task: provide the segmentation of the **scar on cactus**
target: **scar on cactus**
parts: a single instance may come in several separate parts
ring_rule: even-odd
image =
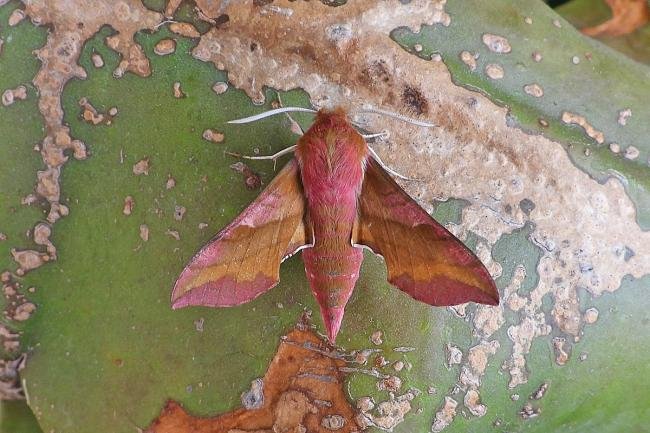
[[[300,250],[311,289],[319,305],[329,340],[334,343],[342,322],[345,307],[358,279],[365,246],[384,258],[388,272],[388,281],[414,298],[433,306],[447,306],[471,301],[494,305],[499,303],[498,291],[486,268],[474,254],[407,195],[382,166],[381,161],[349,121],[346,113],[340,108],[330,112],[319,110],[313,124],[295,145],[267,158],[275,159],[278,155],[294,151],[295,155],[254,202],[194,256],[178,278],[172,293],[172,305],[174,309],[194,305],[221,307],[237,305],[251,301],[279,283],[280,263]],[[267,115],[287,111],[287,109],[270,110]],[[412,119],[417,125],[432,126]],[[258,120],[259,115],[246,120]],[[409,120],[396,114],[402,120]]]
[[[328,420],[335,419],[339,421],[337,432],[349,433],[361,430],[355,420],[356,412],[347,400],[343,387],[345,378],[339,368],[345,367],[345,361],[327,355],[326,343],[307,327],[299,325],[283,339],[264,377],[254,381],[250,391],[242,394],[242,407],[218,416],[207,418],[195,417],[189,414],[175,401],[168,401],[160,415],[147,429],[147,433],[223,433],[237,431],[273,432],[304,431],[318,433],[330,432]]]

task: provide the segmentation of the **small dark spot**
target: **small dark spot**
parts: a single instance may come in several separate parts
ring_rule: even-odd
[[[297,46],[286,48],[286,52],[290,54],[295,54],[305,59],[313,61],[317,61],[317,56],[316,51],[313,46],[307,44]]]
[[[225,14],[222,14],[214,20],[215,24],[214,23],[215,27],[219,27],[221,25],[226,23],[230,21],[229,15]]]
[[[254,5],[259,7],[267,5],[273,3],[273,0],[253,0],[253,3]]]
[[[522,200],[521,200],[519,204],[520,209],[527,215],[530,215],[530,212],[535,209],[535,205],[530,199],[526,198]]]
[[[412,111],[418,115],[426,114],[429,108],[428,103],[425,97],[419,89],[415,87],[408,85],[404,87],[402,94],[402,100]]]
[[[77,28],[79,29],[83,29],[84,27],[84,23],[82,22],[78,22],[77,24]]]
[[[252,42],[250,45],[250,51],[252,52],[256,50],[258,46],[256,42]]]
[[[293,355],[289,355],[287,358],[288,363],[289,362],[293,362],[295,361],[295,357]]]
[[[256,173],[252,172],[248,175],[246,175],[245,179],[245,183],[246,187],[250,190],[258,189],[261,185],[261,181],[260,177]]]
[[[373,62],[365,68],[362,71],[359,76],[359,81],[367,86],[372,87],[380,83],[388,83],[391,78],[384,60],[379,60]]]
[[[504,209],[507,214],[511,214],[512,212],[512,206],[510,204],[506,204],[504,208]]]
[[[564,280],[560,277],[555,277],[553,281],[555,285],[556,284],[561,284],[563,281]]]
[[[261,185],[261,179],[259,175],[252,170],[245,164],[242,162],[238,162],[231,165],[230,168],[235,171],[241,173],[244,179],[244,182],[248,190],[258,189]]]

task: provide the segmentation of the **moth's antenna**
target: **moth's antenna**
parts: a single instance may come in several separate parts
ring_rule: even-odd
[[[381,109],[380,108],[368,107],[369,108],[364,108],[356,112],[355,114],[367,114],[365,113],[385,115],[417,126],[426,127],[433,127],[437,126],[431,123],[411,118],[398,113],[393,112]]]
[[[386,130],[379,133],[363,134],[360,135],[365,139],[371,139],[378,138],[387,139],[391,136],[390,135],[389,131]]]
[[[312,109],[301,107],[283,107],[275,109],[269,110],[265,112],[245,118],[232,120],[226,123],[233,124],[240,124],[249,123],[268,117],[278,114],[290,112],[305,112],[314,114],[318,112]]]

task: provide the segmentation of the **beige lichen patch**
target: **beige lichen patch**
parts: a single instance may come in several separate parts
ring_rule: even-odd
[[[158,55],[163,56],[171,54],[175,51],[176,47],[176,42],[172,39],[161,39],[154,47],[154,52]]]
[[[91,56],[91,60],[95,68],[100,68],[104,66],[104,61],[102,57],[99,53],[93,53]]]
[[[202,138],[208,141],[210,141],[214,143],[222,143],[225,137],[224,134],[216,130],[212,129],[207,129],[203,131]]]
[[[497,53],[510,53],[512,49],[508,39],[502,36],[492,34],[488,33],[482,34],[482,39],[483,43],[487,46],[490,51]]]
[[[570,355],[567,351],[567,340],[562,337],[554,337],[553,340],[553,347],[556,355],[555,362],[561,366],[566,364],[569,359]]]
[[[221,94],[225,93],[228,89],[228,84],[224,82],[217,82],[212,86],[212,90],[217,94]]]
[[[434,433],[438,433],[445,429],[453,420],[456,414],[456,409],[458,405],[458,402],[452,398],[447,396],[444,400],[443,406],[436,412],[434,421],[432,425],[431,431]]]
[[[609,148],[612,152],[616,154],[620,153],[621,149],[620,145],[617,143],[610,143]]]
[[[135,202],[132,196],[129,195],[124,198],[123,208],[122,212],[124,215],[129,216],[132,214],[134,206],[135,206]]]
[[[81,113],[81,117],[84,121],[93,125],[103,124],[110,125],[112,122],[113,117],[117,114],[117,110],[115,108],[111,108],[108,113],[101,113],[89,102],[87,98],[83,97],[78,102],[82,110]]]
[[[45,246],[48,253],[51,259],[56,259],[56,249],[50,239],[51,233],[51,225],[44,223],[38,223],[33,230],[33,238],[35,243],[42,246]]]
[[[290,21],[280,14],[250,13],[250,2],[236,2],[222,8],[208,2],[198,5],[207,16],[215,16],[226,12],[229,18],[228,28],[213,29],[203,35],[193,54],[196,58],[214,63],[218,69],[227,69],[229,80],[234,86],[243,89],[256,102],[264,102],[263,86],[258,83],[281,89],[295,88],[295,79],[302,75],[309,78],[299,85],[310,93],[325,83],[318,69],[325,59],[329,63],[327,75],[331,75],[348,69],[350,65],[344,60],[346,55],[363,52],[353,41],[357,41],[363,34],[386,35],[397,26],[405,26],[418,31],[421,25],[438,23],[449,26],[450,17],[444,10],[445,0],[431,1],[416,0],[404,5],[387,2],[374,3],[371,8],[366,4],[350,2],[343,7],[329,8],[324,5],[307,5],[300,2],[286,2],[286,7],[294,11]],[[314,49],[315,40],[299,40],[276,37],[280,34],[291,34],[296,31],[300,34],[313,31],[322,31],[321,46],[318,50]],[[307,17],[317,12],[321,20],[302,20],[295,17]],[[301,68],[298,63],[308,59],[310,64],[305,68]],[[345,74],[355,81],[362,71],[352,74]],[[271,27],[280,31],[275,33],[262,30]],[[253,53],[250,49],[251,42],[258,47]],[[334,67],[333,61],[340,67]]]
[[[200,37],[200,33],[197,30],[192,24],[185,22],[174,22],[169,25],[170,31],[179,35],[191,38],[196,38]]]
[[[177,241],[180,241],[180,235],[178,231],[177,230],[167,229],[165,233],[165,234],[174,239]]]
[[[625,158],[630,160],[634,160],[635,159],[639,156],[640,152],[635,146],[629,146],[625,149],[624,156]]]
[[[549,383],[545,382],[540,385],[538,389],[534,391],[531,395],[531,399],[538,400],[542,399],[548,390],[549,386]]]
[[[446,347],[447,358],[446,363],[448,367],[462,363],[463,352],[456,346],[448,343]]]
[[[183,218],[186,212],[186,208],[182,206],[177,205],[175,206],[174,215],[174,219],[178,221],[181,221]]]
[[[20,9],[15,9],[10,15],[8,19],[8,25],[11,26],[15,26],[25,19],[25,14],[24,10]]]
[[[2,100],[2,105],[7,106],[12,105],[15,101],[20,100],[25,100],[27,97],[27,89],[24,85],[20,85],[14,89],[8,89],[4,91],[1,98]]]
[[[536,408],[530,403],[526,403],[522,408],[519,413],[522,418],[526,420],[529,419],[537,417],[541,412],[540,408]]]
[[[18,321],[23,321],[27,320],[36,309],[36,305],[30,302],[26,302],[16,307],[15,311],[12,317],[13,320]]]
[[[12,249],[11,252],[13,258],[17,263],[19,267],[15,274],[22,275],[29,271],[39,267],[51,259],[48,254],[32,250],[20,250]]]
[[[403,421],[407,413],[411,411],[411,402],[416,396],[413,390],[401,395],[395,397],[392,393],[389,400],[378,403],[374,412],[371,411],[375,404],[369,405],[370,409],[365,411],[362,408],[356,419],[358,425],[363,429],[373,426],[385,431],[391,431]]]
[[[627,124],[627,120],[632,116],[632,112],[631,109],[627,108],[628,109],[620,110],[618,113],[618,117],[617,121],[621,126],[625,126]]]
[[[375,345],[381,345],[383,342],[383,334],[381,330],[377,330],[372,333],[370,337],[370,341]]]
[[[136,175],[147,175],[149,174],[150,162],[149,158],[145,158],[141,160],[140,160],[135,164],[133,165],[132,170],[133,174]]]
[[[598,319],[599,313],[598,309],[592,307],[592,308],[587,309],[584,314],[583,317],[584,322],[588,324],[592,324],[596,322]]]
[[[524,90],[527,94],[538,98],[543,96],[544,93],[542,88],[539,84],[533,83],[532,84],[528,84],[524,86]]]
[[[377,389],[381,391],[398,392],[402,385],[401,379],[397,376],[390,376],[377,382]],[[390,364],[387,362],[385,365]]]
[[[175,82],[173,85],[173,94],[175,98],[180,99],[178,98],[183,98],[186,96],[184,92],[182,91],[180,82]]]
[[[488,77],[494,80],[502,79],[504,76],[504,70],[502,66],[498,64],[490,63],[485,66],[485,72]]]
[[[468,51],[462,51],[459,56],[460,56],[461,61],[466,64],[471,71],[473,71],[476,69],[477,65],[476,59],[476,55],[475,55]]]
[[[464,400],[464,404],[473,416],[480,417],[485,415],[487,411],[486,405],[481,404],[480,400],[480,396],[477,391],[472,389],[468,391],[465,395]]]
[[[176,181],[174,177],[170,175],[168,175],[167,182],[166,180],[165,187],[168,191],[169,190],[173,189],[176,185]]]
[[[541,61],[543,58],[542,54],[540,52],[536,51],[531,54],[532,59],[536,62],[541,62]]]
[[[573,124],[581,126],[585,131],[588,136],[595,140],[598,144],[602,144],[605,139],[604,134],[600,131],[596,129],[589,123],[585,117],[571,112],[564,111],[562,114],[562,121],[567,124]]]
[[[149,227],[145,224],[141,224],[139,228],[139,235],[142,240],[146,242],[149,240]]]

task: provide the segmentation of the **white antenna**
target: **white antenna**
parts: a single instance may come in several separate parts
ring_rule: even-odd
[[[268,117],[278,114],[289,112],[305,112],[314,114],[318,112],[312,109],[301,107],[283,107],[274,109],[263,112],[259,114],[244,118],[232,120],[226,123],[233,124],[242,124],[249,123]]]
[[[365,113],[385,115],[417,126],[426,127],[435,127],[436,125],[428,122],[422,121],[408,117],[398,113],[396,113],[378,108],[368,107],[355,112],[355,114],[367,114]]]

